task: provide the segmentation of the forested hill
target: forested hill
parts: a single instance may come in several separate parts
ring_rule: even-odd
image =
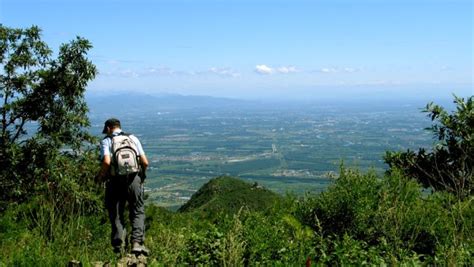
[[[281,200],[280,196],[273,192],[264,188],[260,185],[256,183],[250,184],[238,179],[230,177],[218,177],[211,180],[204,185],[192,196],[190,200],[181,207],[178,211],[181,212],[187,212],[196,211],[213,214],[217,213],[234,214],[238,212],[242,207],[255,211],[262,211],[271,207],[276,201]]]

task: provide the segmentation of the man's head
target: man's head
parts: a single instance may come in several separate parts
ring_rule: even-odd
[[[119,120],[114,118],[110,118],[105,122],[104,127],[102,133],[104,134],[108,134],[112,133],[114,129],[121,128],[120,122]]]

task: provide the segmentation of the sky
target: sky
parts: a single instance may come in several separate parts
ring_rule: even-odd
[[[203,95],[249,99],[272,98],[307,98],[374,95],[395,98],[405,96],[429,97],[434,96],[449,96],[453,93],[463,96],[473,95],[473,1],[467,0],[332,0],[307,1],[299,0],[221,0],[128,1],[122,0],[33,0],[0,0],[0,23],[7,27],[22,28],[38,25],[42,30],[43,38],[55,52],[61,43],[66,43],[78,36],[88,39],[94,45],[87,56],[99,69],[99,75],[88,86],[88,92],[99,94],[134,92],[153,94],[168,94]]]

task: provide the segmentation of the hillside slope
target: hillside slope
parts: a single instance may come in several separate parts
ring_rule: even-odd
[[[183,212],[199,211],[207,213],[217,213],[222,212],[230,214],[238,212],[241,207],[246,207],[251,210],[263,210],[271,206],[274,202],[279,200],[281,197],[277,194],[257,184],[250,184],[239,179],[226,176],[222,176],[210,180],[209,182],[204,185],[192,196],[190,200],[181,207],[178,211]]]

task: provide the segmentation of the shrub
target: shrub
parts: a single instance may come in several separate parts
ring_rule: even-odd
[[[414,181],[395,171],[385,177],[379,178],[372,173],[364,174],[342,169],[341,175],[327,191],[317,196],[310,196],[301,202],[296,212],[297,217],[316,231],[316,260],[328,264],[347,264],[364,263],[379,264],[383,262],[395,264],[413,262],[466,264],[472,251],[472,216],[473,208],[469,204],[472,200],[459,201],[447,194],[437,193],[430,195],[422,192],[422,188]]]
[[[403,171],[407,176],[415,179],[421,183],[426,187],[430,187],[434,190],[443,190],[454,194],[460,199],[468,197],[473,194],[474,183],[473,179],[474,149],[474,97],[472,96],[465,100],[463,98],[455,97],[456,110],[449,114],[440,106],[429,103],[424,110],[434,123],[430,128],[438,142],[432,150],[427,152],[425,148],[420,148],[417,153],[409,150],[405,152],[387,152],[384,158],[386,163],[390,166],[390,170],[399,169]]]

